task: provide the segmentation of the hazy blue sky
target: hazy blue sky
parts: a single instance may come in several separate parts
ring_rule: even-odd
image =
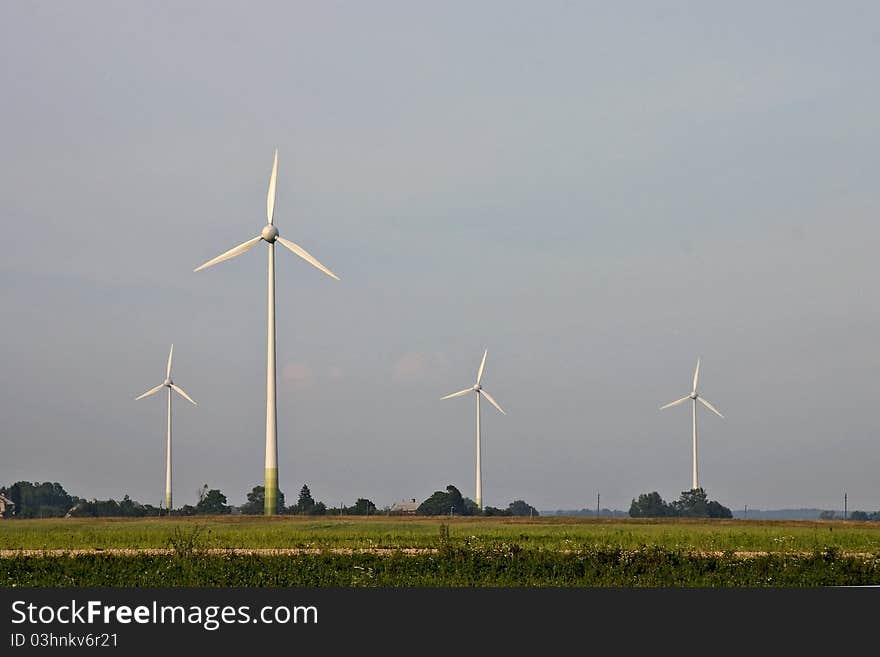
[[[657,490],[668,500],[690,486],[690,409],[657,409],[688,392],[696,357],[702,356],[701,390],[727,419],[700,412],[700,479],[710,495],[733,508],[842,507],[878,510],[880,317],[877,289],[880,194],[880,6],[873,2],[601,3],[571,2],[172,3],[11,1],[0,4],[0,277],[0,354],[4,373],[0,399],[0,482],[58,480],[76,495],[160,501],[164,487],[164,398],[132,399],[162,381],[169,344],[175,343],[175,378],[200,404],[175,403],[175,504],[192,503],[202,482],[222,489],[235,504],[264,477],[266,247],[195,275],[193,267],[258,233],[265,222],[265,196],[273,148],[281,150],[275,224],[342,277],[336,283],[286,251],[277,253],[280,485],[290,501],[305,482],[328,505],[366,496],[381,506],[455,484],[474,497],[474,400],[438,398],[472,384],[483,348],[490,350],[483,384],[510,414],[484,407],[483,502],[500,507],[519,497],[542,509],[592,507],[598,490],[604,506],[624,508],[641,492]]]

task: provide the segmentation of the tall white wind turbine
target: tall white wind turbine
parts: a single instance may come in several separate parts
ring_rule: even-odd
[[[274,225],[274,212],[278,163],[278,151],[276,148],[267,197],[267,225],[263,227],[259,235],[202,264],[193,271],[197,272],[244,253],[261,241],[265,241],[268,245],[267,377],[265,468],[265,484],[264,511],[265,515],[277,514],[278,496],[277,435],[276,386],[275,293],[275,246],[277,242],[332,278],[339,280],[338,276],[323,265],[303,248],[295,243],[280,237],[278,229]]]
[[[172,508],[172,394],[172,390],[193,404],[198,405],[185,391],[174,383],[171,377],[173,350],[173,343],[170,350],[167,363],[165,380],[161,384],[137,397],[136,401],[154,395],[164,388],[168,388],[167,397],[167,428],[166,461],[165,509],[169,514]]]
[[[480,411],[480,399],[483,395],[497,410],[506,415],[506,413],[489,393],[481,387],[481,383],[487,356],[487,350],[485,350],[478,370],[476,382],[473,386],[457,392],[445,396],[440,399],[448,399],[465,395],[471,392],[475,393],[476,403],[476,470],[475,501],[478,508],[482,508],[481,458],[481,434]]]
[[[697,393],[697,385],[700,366],[700,359],[698,359],[693,380],[692,392],[688,395],[680,399],[660,407],[661,410],[682,404],[688,400],[692,400],[692,424],[693,428],[692,471],[692,489],[699,488],[698,481],[697,458],[697,438],[696,405],[698,401],[714,413],[723,419],[723,415],[710,403]]]

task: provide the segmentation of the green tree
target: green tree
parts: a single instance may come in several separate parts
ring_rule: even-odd
[[[850,520],[857,521],[865,521],[869,520],[869,516],[867,512],[857,510],[850,513]]]
[[[118,504],[120,514],[124,517],[140,517],[144,515],[144,510],[142,505],[130,498],[128,494],[125,494],[122,501]]]
[[[227,503],[227,498],[219,489],[211,489],[206,492],[195,507],[198,514],[228,514],[231,510]]]
[[[707,503],[707,510],[709,518],[732,518],[733,514],[729,508],[722,505],[718,502],[714,500]]]
[[[300,492],[296,506],[298,514],[308,514],[316,504],[307,485],[304,484]]]
[[[707,501],[707,495],[702,487],[682,492],[678,501],[671,503],[676,515],[684,517],[708,517]]]
[[[697,517],[732,518],[732,511],[715,500],[709,501],[703,487],[682,492],[679,499],[671,503],[666,503],[656,491],[640,495],[638,499],[632,501],[629,513],[630,517]]]
[[[458,489],[452,485],[448,485],[445,492],[441,491],[437,491],[419,505],[416,513],[420,515],[448,515],[451,513],[457,515],[467,515],[467,510],[464,499]]]
[[[468,515],[468,508],[463,497],[458,489],[452,485],[446,487],[449,498],[449,504],[454,514],[461,515]]]
[[[442,491],[435,491],[432,495],[421,503],[417,509],[416,514],[423,515],[432,516],[449,514],[451,507],[449,503],[449,498],[447,493]]]
[[[241,505],[240,510],[242,514],[253,515],[258,515],[264,513],[264,507],[265,491],[264,486],[259,485],[252,488],[251,492],[247,493],[245,504]]]
[[[513,516],[540,516],[539,512],[533,507],[522,500],[516,500],[508,505],[508,509]]]
[[[15,515],[19,518],[55,517],[63,517],[74,505],[79,499],[68,494],[60,484],[47,482],[43,483],[20,481],[12,485],[8,490],[8,496],[15,505]]]
[[[495,507],[489,506],[485,506],[482,511],[482,515],[487,516],[509,516],[513,515],[509,509],[500,509]]]
[[[664,501],[657,491],[640,495],[637,501],[633,498],[629,512],[630,517],[665,517],[675,515],[674,509]]]
[[[284,512],[288,514],[301,515],[322,515],[326,513],[326,506],[320,502],[316,503],[312,496],[310,491],[307,485],[303,485],[296,504],[286,508]]]
[[[358,498],[351,512],[354,515],[373,515],[376,511],[376,506],[371,500],[364,498]]]
[[[239,508],[241,513],[251,515],[262,515],[264,511],[265,490],[263,485],[258,485],[253,488],[251,492],[247,494],[247,502]],[[279,508],[284,510],[284,493],[279,490],[278,494]]]
[[[150,515],[158,515],[158,509],[149,505],[144,505],[132,499],[126,493],[120,503],[112,499],[104,500],[94,499],[90,500],[78,499],[68,513],[71,517],[142,517]]]

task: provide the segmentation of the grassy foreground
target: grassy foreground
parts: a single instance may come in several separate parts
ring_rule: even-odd
[[[39,586],[269,586],[273,587],[356,586],[403,587],[434,586],[750,586],[812,586],[880,584],[880,528],[873,523],[670,520],[605,520],[562,518],[517,519],[471,518],[322,518],[205,517],[173,519],[61,519],[0,522],[0,587]],[[285,554],[246,554],[232,550],[269,548],[288,550]],[[41,550],[72,551],[58,556],[43,556]]]
[[[433,553],[379,555],[374,553],[326,553],[283,556],[185,554],[127,556],[96,554],[49,558],[28,556],[0,559],[0,587],[66,586],[115,587],[184,586],[302,587],[435,587],[442,586],[475,587],[687,587],[725,587],[866,585],[880,583],[880,557],[844,557],[831,550],[810,555],[774,554],[744,558],[726,552],[719,555],[697,555],[654,547],[632,550],[586,548],[575,552],[524,550],[513,543],[478,549],[446,546]]]
[[[548,517],[534,518],[500,518],[326,517],[319,519],[304,517],[286,517],[209,516],[184,518],[114,519],[55,519],[0,521],[0,550],[167,548],[174,534],[197,533],[202,548],[360,548],[436,548],[441,525],[448,527],[448,541],[455,546],[479,548],[498,543],[515,543],[527,549],[570,550],[588,546],[631,550],[645,545],[685,551],[741,551],[783,553],[820,551],[830,547],[848,553],[880,553],[880,523],[828,521],[764,521],[677,519],[637,520]]]

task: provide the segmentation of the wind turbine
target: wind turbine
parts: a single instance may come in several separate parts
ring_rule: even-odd
[[[194,405],[198,405],[183,389],[173,383],[171,377],[173,350],[173,343],[170,350],[167,363],[165,380],[161,384],[135,398],[136,401],[156,394],[163,388],[167,388],[167,429],[166,464],[165,508],[169,514],[172,508],[172,464],[171,460],[172,442],[172,390],[176,392]]]
[[[265,516],[277,514],[278,493],[277,440],[276,381],[275,299],[275,243],[279,243],[329,276],[339,281],[339,278],[298,244],[280,237],[278,229],[274,225],[274,213],[278,159],[278,151],[276,148],[267,197],[267,225],[263,227],[259,235],[198,266],[194,271],[197,272],[244,253],[261,241],[268,243],[267,364],[267,382],[265,468],[264,509]]]
[[[476,472],[475,501],[478,508],[482,508],[481,464],[480,401],[482,395],[496,408],[502,413],[506,415],[506,413],[489,393],[482,388],[481,381],[486,361],[487,354],[487,350],[485,350],[477,375],[476,383],[471,387],[465,389],[442,397],[441,399],[448,399],[465,395],[471,392],[475,393],[476,401]]]
[[[692,411],[693,433],[692,489],[699,488],[698,482],[697,459],[697,439],[696,406],[697,400],[717,415],[723,419],[723,415],[710,403],[697,393],[697,385],[700,366],[700,359],[698,358],[693,381],[692,393],[680,399],[660,407],[661,410],[679,405],[685,402],[689,399],[692,400],[693,407]]]

